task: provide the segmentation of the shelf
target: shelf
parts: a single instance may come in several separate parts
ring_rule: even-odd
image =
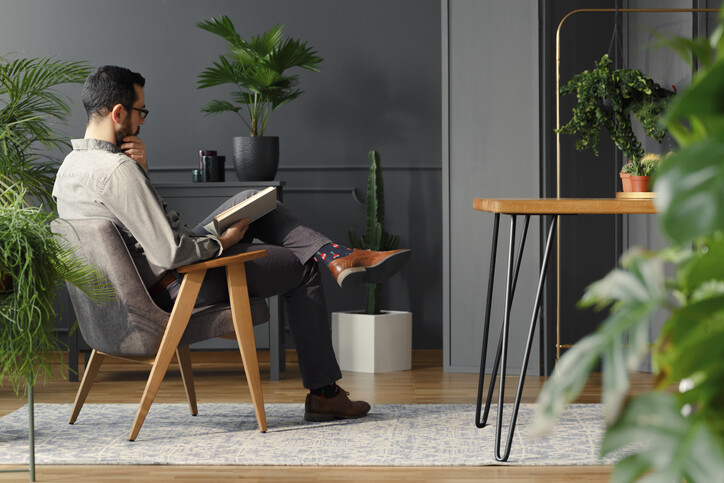
[[[655,192],[616,192],[616,199],[627,200],[655,199],[656,196]]]

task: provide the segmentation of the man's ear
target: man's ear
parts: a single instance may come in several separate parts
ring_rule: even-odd
[[[120,104],[116,104],[113,108],[111,112],[111,117],[112,121],[116,124],[121,124],[123,120],[124,114],[124,107]]]

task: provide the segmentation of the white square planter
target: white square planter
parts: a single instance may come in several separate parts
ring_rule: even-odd
[[[334,350],[342,370],[355,372],[378,373],[398,371],[411,369],[412,317],[411,312],[391,311],[385,311],[378,315],[369,315],[357,312],[332,312],[332,338]]]

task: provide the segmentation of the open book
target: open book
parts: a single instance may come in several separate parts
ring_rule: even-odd
[[[276,204],[277,196],[275,187],[268,187],[245,200],[222,212],[215,216],[212,222],[204,226],[207,231],[217,236],[221,234],[231,225],[245,218],[250,218],[250,223],[272,211],[276,208]]]

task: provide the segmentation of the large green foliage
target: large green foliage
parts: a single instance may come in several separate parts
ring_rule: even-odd
[[[366,206],[367,219],[366,224],[366,232],[359,237],[353,228],[348,229],[351,246],[355,248],[379,251],[394,250],[399,244],[399,237],[386,232],[384,226],[385,209],[383,180],[381,160],[379,153],[373,150],[368,153],[370,164],[367,187]],[[366,314],[372,315],[381,313],[380,302],[381,284],[367,284],[367,293]]]
[[[69,145],[66,139],[55,129],[66,122],[71,111],[69,97],[57,91],[58,86],[70,83],[82,83],[90,71],[84,63],[55,60],[49,58],[13,59],[0,57],[0,189],[4,190],[14,183],[21,183],[27,190],[28,194],[50,208],[54,207],[51,192],[57,163],[48,153]]]
[[[295,87],[298,85],[298,76],[285,74],[286,70],[296,67],[319,72],[319,64],[323,59],[305,42],[293,38],[283,39],[282,25],[277,25],[265,33],[253,37],[248,42],[240,36],[228,16],[222,15],[218,19],[214,18],[195,24],[200,28],[223,38],[228,44],[228,53],[220,56],[218,62],[213,62],[213,66],[206,69],[199,75],[198,86],[202,88],[230,84],[237,88],[230,94],[231,100],[212,100],[201,110],[208,115],[229,112],[235,112],[248,127],[252,136],[263,135],[270,113],[286,103],[298,97],[303,92]]]
[[[10,279],[5,292],[0,293],[0,385],[6,375],[16,392],[27,383],[34,385],[39,375],[49,375],[51,364],[61,348],[53,332],[55,315],[53,304],[57,290],[64,280],[74,284],[96,299],[103,300],[113,296],[112,290],[101,273],[75,257],[73,252],[58,235],[51,232],[49,223],[54,216],[40,208],[27,206],[24,200],[26,193],[25,189],[12,184],[2,195],[0,206],[0,274]]]
[[[632,251],[623,258],[623,269],[617,269],[588,288],[581,304],[610,308],[610,315],[594,333],[584,338],[561,358],[557,373],[545,385],[540,395],[536,423],[539,430],[550,426],[566,404],[576,398],[597,361],[602,360],[603,383],[602,397],[609,426],[601,450],[604,455],[634,442],[639,443],[633,455],[622,460],[613,472],[613,481],[628,482],[645,475],[647,481],[702,482],[722,481],[724,472],[724,302],[724,46],[720,27],[710,39],[674,39],[669,43],[677,51],[698,57],[702,67],[695,75],[691,86],[673,102],[666,114],[666,125],[682,148],[664,160],[655,181],[656,201],[663,231],[674,244],[663,250],[651,253]],[[629,371],[636,370],[639,362],[648,352],[647,344],[653,312],[666,310],[668,317],[654,346],[652,358],[658,381],[655,390],[628,401]],[[678,382],[679,391],[668,390]]]
[[[584,71],[574,76],[560,91],[561,95],[576,93],[577,103],[573,110],[573,118],[556,132],[577,135],[576,149],[580,150],[591,149],[598,156],[598,143],[601,131],[604,127],[617,147],[634,163],[639,161],[644,153],[642,145],[633,132],[631,118],[632,114],[639,120],[647,136],[661,142],[667,131],[660,126],[659,120],[667,105],[668,99],[675,93],[662,87],[636,69],[611,69],[611,59],[605,54],[593,69]]]

